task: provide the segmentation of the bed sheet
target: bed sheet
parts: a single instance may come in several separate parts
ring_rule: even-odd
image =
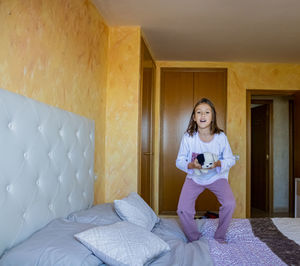
[[[272,220],[275,225],[285,236],[294,241],[299,245],[300,245],[300,218],[272,218]]]
[[[178,218],[162,218],[151,231],[170,245],[171,251],[163,254],[148,262],[147,266],[169,266],[223,265],[300,265],[300,247],[297,243],[300,233],[300,219],[290,218],[276,218],[270,219],[266,218],[252,219],[233,219],[226,235],[227,244],[221,244],[214,240],[213,236],[218,224],[218,219],[204,219],[196,220],[199,230],[202,234],[202,238],[189,244],[182,230]],[[89,209],[71,214],[67,219],[57,219],[51,222],[45,227],[17,246],[6,252],[0,261],[0,266],[7,265],[78,265],[105,265],[88,249],[74,238],[74,234],[81,232],[95,226],[111,224],[120,220],[111,203],[94,206]]]

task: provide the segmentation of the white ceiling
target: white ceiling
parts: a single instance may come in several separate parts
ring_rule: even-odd
[[[153,54],[155,60],[211,61],[266,62],[289,62],[300,63],[300,0],[92,0],[109,26],[119,26],[140,25]]]

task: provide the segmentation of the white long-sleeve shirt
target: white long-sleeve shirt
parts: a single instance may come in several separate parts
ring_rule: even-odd
[[[209,142],[203,142],[200,138],[197,132],[195,132],[192,137],[187,134],[189,133],[185,133],[181,141],[180,147],[176,161],[176,167],[183,171],[187,173],[187,178],[191,178],[195,182],[201,185],[205,185],[210,184],[221,178],[228,179],[229,170],[235,163],[235,158],[232,153],[230,145],[226,136],[222,131],[220,134],[214,134],[213,139]],[[198,175],[194,173],[194,169],[187,169],[188,165],[199,153],[209,152],[218,155],[219,159],[221,163],[221,167],[217,167],[213,169],[209,169],[207,174],[202,173]]]

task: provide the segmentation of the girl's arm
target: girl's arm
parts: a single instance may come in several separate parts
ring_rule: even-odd
[[[236,161],[235,162],[235,157],[233,156],[231,148],[226,135],[225,134],[224,150],[223,148],[222,157],[219,161],[220,161],[220,167],[218,167],[218,172],[223,172],[228,170],[234,165]]]
[[[181,170],[187,173],[192,174],[193,172],[193,170],[191,169],[193,162],[189,162],[189,154],[190,148],[187,141],[187,137],[185,134],[182,139],[176,161],[176,167]]]

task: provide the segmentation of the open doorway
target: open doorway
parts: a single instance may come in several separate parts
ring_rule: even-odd
[[[269,217],[273,209],[273,178],[272,171],[273,167],[272,138],[273,118],[273,101],[260,99],[255,100],[252,96],[251,103],[251,217]]]
[[[294,177],[294,127],[294,93],[285,91],[281,92],[275,91],[247,91],[247,192],[247,217],[284,217],[293,216],[293,209],[294,195],[293,191]]]

